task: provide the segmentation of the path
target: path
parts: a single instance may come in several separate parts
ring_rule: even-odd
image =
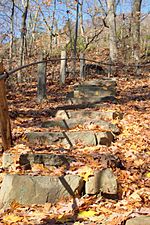
[[[45,167],[53,166],[57,167],[64,166],[69,169],[69,165],[75,160],[65,154],[58,154],[24,153],[17,155],[14,153],[5,152],[3,156],[3,168],[9,170],[10,172],[17,160],[18,166],[22,167],[27,171],[25,175],[11,174],[7,174],[4,178],[0,194],[1,207],[10,205],[14,200],[22,204],[42,204],[48,202],[56,202],[63,197],[70,196],[74,196],[77,194],[99,194],[101,191],[106,194],[117,196],[117,180],[111,168],[95,171],[92,176],[86,179],[78,175],[68,174],[61,176],[51,176],[46,174],[45,176],[30,173],[30,171],[35,164],[44,166]],[[103,80],[91,80],[74,86],[74,91],[68,94],[67,99],[75,104],[87,104],[89,107],[91,103],[95,105],[95,109],[89,110],[89,108],[72,110],[58,110],[54,118],[44,122],[40,125],[44,131],[40,132],[27,132],[25,138],[30,145],[38,145],[42,146],[51,145],[58,145],[69,149],[74,147],[78,144],[85,146],[92,146],[103,145],[110,146],[111,142],[115,141],[115,137],[121,132],[117,125],[110,122],[116,119],[121,119],[122,115],[117,112],[105,112],[98,110],[96,106],[99,106],[106,101],[115,101],[116,85],[115,79],[105,79]],[[114,156],[101,154],[100,159],[99,160],[103,161],[107,164],[110,160],[116,161]],[[57,127],[60,131],[55,131]],[[45,130],[48,127],[50,131]]]

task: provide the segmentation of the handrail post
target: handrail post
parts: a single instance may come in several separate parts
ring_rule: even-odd
[[[112,62],[110,56],[109,59],[109,66],[108,73],[108,77],[109,79],[112,74]]]
[[[80,53],[80,78],[83,79],[85,78],[85,58],[84,53]]]
[[[63,84],[65,84],[66,75],[66,71],[67,57],[66,51],[62,51],[61,54],[61,59],[60,74],[60,82],[61,86]]]
[[[9,149],[12,145],[12,139],[11,128],[9,115],[8,111],[8,107],[6,94],[5,79],[3,78],[4,79],[0,79],[0,129],[1,133],[2,141],[3,150],[5,151]],[[4,63],[0,62],[0,76],[4,74],[5,70],[4,69],[3,64]]]
[[[42,62],[43,63],[39,63],[38,66],[38,74],[37,89],[37,101],[38,103],[42,103],[43,100],[47,98],[46,91],[46,68],[47,64],[46,62]],[[44,59],[44,55],[43,52],[40,56],[40,60],[42,61]]]

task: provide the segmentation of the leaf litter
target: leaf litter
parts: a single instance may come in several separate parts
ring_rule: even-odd
[[[58,168],[52,167],[47,169],[42,165],[33,165],[32,171],[26,171],[34,175],[41,174],[55,174],[60,175],[66,173],[71,173],[80,174],[86,181],[95,169],[102,168],[106,165],[100,163],[98,157],[100,153],[115,155],[119,157],[124,164],[125,168],[124,170],[114,167],[113,170],[117,177],[118,181],[118,192],[119,200],[106,199],[101,196],[84,196],[74,199],[63,199],[56,204],[47,203],[43,205],[22,206],[14,202],[8,209],[1,209],[0,214],[0,224],[7,224],[69,224],[79,225],[86,224],[119,225],[128,218],[140,215],[150,215],[150,141],[150,106],[148,96],[150,85],[150,80],[147,76],[143,76],[140,80],[129,76],[127,79],[120,75],[118,79],[118,99],[119,103],[115,104],[104,104],[101,110],[115,110],[124,114],[123,118],[119,123],[122,131],[115,142],[110,147],[102,146],[89,147],[78,144],[72,149],[67,149],[60,145],[50,146],[29,146],[24,139],[24,132],[47,130],[37,127],[41,122],[50,117],[51,111],[55,108],[64,104],[64,97],[71,87],[64,87],[63,94],[55,83],[51,88],[52,98],[49,96],[45,103],[38,105],[36,102],[36,95],[35,88],[33,88],[34,95],[30,97],[25,95],[28,88],[29,92],[31,87],[18,87],[17,93],[8,95],[14,142],[15,140],[15,145],[10,151],[14,153],[37,153],[35,152],[45,153],[66,154],[75,159],[70,165],[69,171],[64,167]],[[18,168],[16,157],[16,165],[13,169],[12,173],[27,173]],[[73,130],[84,129],[82,125]],[[87,129],[98,129],[92,126]],[[73,206],[75,200],[77,208]],[[56,126],[55,130],[60,130]],[[59,101],[54,101],[55,98]],[[118,121],[113,122],[118,123]]]

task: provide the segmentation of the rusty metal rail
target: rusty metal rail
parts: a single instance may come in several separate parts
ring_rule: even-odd
[[[150,66],[150,62],[145,63],[141,64],[131,64],[127,65],[122,63],[107,63],[94,60],[93,60],[86,58],[77,58],[71,57],[73,58],[66,58],[68,60],[66,61],[71,60],[76,60],[80,61],[81,60],[85,60],[87,62],[95,63],[99,65],[103,65],[113,67],[130,68],[139,68],[146,67]],[[11,75],[12,74],[17,72],[21,70],[29,67],[35,65],[42,63],[55,62],[63,60],[65,60],[65,58],[53,58],[54,59],[49,59],[33,62],[16,68],[10,71],[4,71],[4,73],[0,74],[0,80],[5,79]]]

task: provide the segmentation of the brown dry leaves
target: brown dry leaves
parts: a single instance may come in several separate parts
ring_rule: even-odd
[[[14,93],[8,96],[12,116],[13,135],[15,140],[15,145],[12,149],[13,152],[45,152],[60,154],[66,154],[77,159],[70,166],[70,173],[80,173],[86,180],[88,175],[92,174],[95,169],[102,168],[99,161],[94,159],[95,155],[110,153],[119,156],[125,166],[125,171],[114,167],[114,171],[117,176],[119,185],[119,196],[120,200],[116,201],[94,196],[90,197],[86,196],[81,198],[67,201],[63,200],[56,204],[35,205],[28,207],[21,206],[17,203],[12,204],[10,208],[6,210],[1,210],[0,223],[5,224],[72,224],[76,225],[89,224],[95,225],[100,223],[105,224],[118,225],[132,215],[150,214],[150,163],[150,106],[149,99],[150,81],[149,77],[143,76],[140,80],[129,76],[128,79],[124,78],[119,78],[118,83],[118,104],[104,104],[103,110],[116,110],[124,113],[124,118],[119,122],[119,126],[122,128],[122,132],[118,137],[115,143],[110,147],[99,146],[95,147],[84,147],[79,144],[72,150],[63,148],[63,146],[43,146],[30,147],[23,139],[23,132],[40,129],[38,127],[41,121],[50,118],[54,107],[60,106],[64,104],[63,100],[70,86],[60,90],[57,84],[49,86],[49,96],[46,102],[41,105],[36,104],[36,94],[35,83],[31,92],[31,87],[21,87]],[[43,175],[49,173],[42,165],[34,165],[32,173],[42,173]],[[60,170],[56,171],[59,175],[66,172],[66,168],[60,168]],[[76,201],[77,209],[74,209],[74,201]]]

